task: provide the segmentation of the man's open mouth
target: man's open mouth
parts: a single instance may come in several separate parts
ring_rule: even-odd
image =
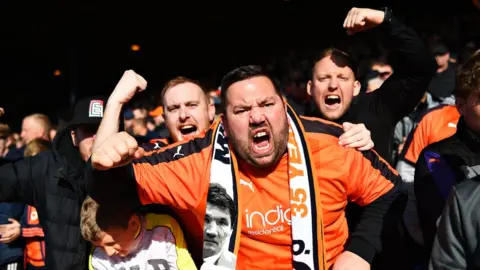
[[[187,125],[180,127],[179,130],[182,135],[186,136],[190,135],[194,135],[197,130],[197,127],[193,125]]]
[[[338,108],[341,104],[341,97],[338,95],[327,95],[325,98],[325,106],[329,109],[334,109]]]
[[[341,103],[341,99],[340,96],[336,95],[327,95],[325,99],[325,103],[328,105],[333,105]]]
[[[253,133],[253,147],[254,151],[260,154],[268,152],[271,148],[271,136],[268,130],[264,129],[257,131]]]

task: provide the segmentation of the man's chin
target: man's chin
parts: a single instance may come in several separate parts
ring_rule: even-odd
[[[328,110],[321,111],[322,117],[327,120],[331,121],[335,121],[339,119],[343,116],[343,112],[339,109],[334,111]]]
[[[275,157],[275,153],[271,153],[267,155],[253,155],[249,157],[250,164],[258,168],[266,168],[270,167],[274,164],[276,163]]]
[[[209,259],[207,258],[213,257],[219,253],[217,252],[216,251],[216,250],[208,248],[204,248],[203,251],[204,260],[205,259]]]

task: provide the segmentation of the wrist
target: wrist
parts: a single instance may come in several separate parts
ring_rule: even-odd
[[[119,99],[112,95],[108,98],[107,103],[107,105],[116,106],[123,106],[124,104],[124,102],[123,102]]]
[[[382,19],[382,24],[388,24],[392,21],[393,13],[391,9],[387,7],[382,7],[380,10],[384,13],[383,20]]]

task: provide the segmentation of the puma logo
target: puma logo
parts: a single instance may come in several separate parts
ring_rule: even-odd
[[[242,179],[240,179],[240,184],[243,185],[248,186],[252,191],[253,192],[254,192],[253,185],[253,183],[252,182],[248,182]]]
[[[155,142],[154,147],[153,149],[156,150],[161,148],[161,145],[160,147],[159,142]]]
[[[173,157],[175,158],[177,156],[185,156],[183,155],[185,154],[181,153],[180,152],[182,148],[182,145],[181,145],[177,147],[177,151],[174,155]]]

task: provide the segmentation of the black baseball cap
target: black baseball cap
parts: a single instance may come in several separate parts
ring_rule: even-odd
[[[431,50],[434,55],[444,55],[448,53],[449,53],[449,51],[447,47],[443,44],[441,43],[437,43],[432,46]]]
[[[81,125],[100,125],[104,113],[104,109],[106,105],[107,97],[103,96],[89,96],[91,97],[86,97],[79,100],[75,105],[73,116],[71,120],[67,125],[69,127],[73,127]]]

